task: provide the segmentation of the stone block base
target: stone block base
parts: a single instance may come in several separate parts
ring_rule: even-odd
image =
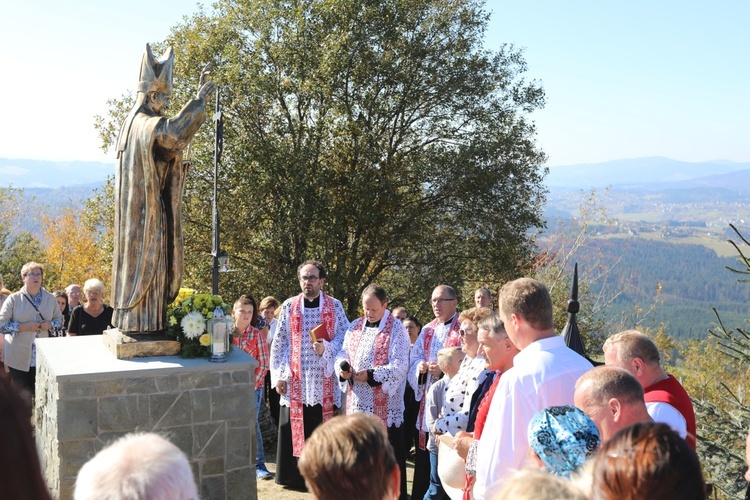
[[[133,431],[156,432],[165,436],[186,454],[191,464],[202,499],[256,499],[255,454],[255,412],[253,374],[258,362],[238,349],[230,352],[226,363],[211,363],[204,359],[185,359],[174,357],[115,359],[98,336],[37,339],[36,438],[44,476],[54,498],[71,499],[76,477],[81,466],[106,445],[118,437]]]
[[[118,329],[114,328],[103,332],[104,344],[111,353],[118,359],[129,359],[141,357],[173,356],[179,354],[181,349],[180,343],[176,340],[158,339],[150,334],[136,334],[130,335],[123,333]]]

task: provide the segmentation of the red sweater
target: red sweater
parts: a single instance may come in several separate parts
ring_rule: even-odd
[[[668,378],[653,384],[645,389],[645,403],[658,402],[667,403],[679,411],[686,420],[687,432],[686,441],[694,450],[696,447],[696,423],[694,410],[691,399],[681,384],[673,376],[669,375]]]

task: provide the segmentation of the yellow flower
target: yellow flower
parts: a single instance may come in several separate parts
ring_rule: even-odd
[[[201,346],[209,346],[211,342],[211,336],[208,334],[204,334],[200,336],[199,341]]]
[[[208,313],[208,309],[207,308],[203,308],[201,311],[201,312],[205,317]]]
[[[177,324],[177,320],[176,320],[175,316],[170,316],[169,321],[170,326],[175,326]]]
[[[212,319],[213,317],[213,312],[209,311],[206,315],[207,320],[208,319]]]

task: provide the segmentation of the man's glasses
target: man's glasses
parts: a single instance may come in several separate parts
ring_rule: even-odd
[[[454,298],[434,298],[436,299],[432,299],[431,302],[432,304],[436,304],[453,301],[453,300],[457,300]]]
[[[304,282],[308,282],[313,283],[318,281],[319,280],[319,276],[300,276],[300,280]]]
[[[36,278],[38,278],[42,277],[42,273],[38,272],[27,272],[25,276]]]

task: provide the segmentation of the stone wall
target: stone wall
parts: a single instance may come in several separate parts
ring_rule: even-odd
[[[45,476],[54,498],[71,499],[76,476],[81,466],[105,445],[120,436],[133,431],[154,431],[162,434],[186,453],[191,463],[201,496],[205,500],[231,498],[256,499],[255,456],[255,413],[251,375],[257,365],[255,360],[239,350],[231,351],[228,362],[215,364],[203,359],[184,360],[178,357],[166,357],[118,360],[104,348],[101,337],[38,339],[36,437]]]

